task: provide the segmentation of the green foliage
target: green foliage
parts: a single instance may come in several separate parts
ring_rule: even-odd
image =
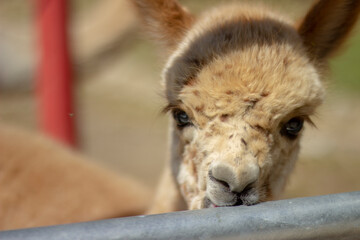
[[[358,27],[355,32],[355,33],[349,40],[346,44],[345,51],[340,51],[339,56],[334,58],[331,62],[332,76],[333,86],[352,93],[360,93],[360,27]]]

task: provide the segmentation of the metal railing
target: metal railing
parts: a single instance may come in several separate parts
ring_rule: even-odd
[[[207,209],[192,211],[177,212],[157,215],[140,216],[72,224],[0,232],[0,240],[58,240],[90,240],[139,239],[143,240],[154,239],[160,240],[179,239],[244,239],[289,240],[322,239],[327,240],[334,239],[338,240],[345,239],[360,239],[360,192],[352,192],[324,196],[292,199],[261,203],[257,205]]]

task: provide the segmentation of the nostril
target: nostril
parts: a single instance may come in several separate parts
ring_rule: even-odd
[[[225,181],[218,179],[214,177],[212,171],[209,171],[208,175],[209,175],[210,180],[211,180],[218,183],[228,189],[230,189],[230,185]]]
[[[252,205],[258,201],[258,196],[255,190],[255,181],[248,184],[244,183],[240,191],[238,189],[234,189],[231,182],[222,180],[225,179],[218,179],[212,168],[208,173],[208,179],[206,193],[208,197],[211,204],[206,204],[206,206],[210,206],[212,204],[215,206],[233,206],[248,205]]]
[[[235,167],[234,169],[231,165],[223,164],[214,164],[214,165],[210,170],[210,175],[212,176],[212,180],[218,184],[219,186],[219,184],[230,189],[230,191],[237,192],[239,192],[243,190],[243,183],[242,174],[237,171]]]
[[[225,186],[225,187],[229,188],[231,192],[235,192],[239,193],[243,191],[248,185],[258,180],[259,172],[259,167],[254,164],[247,164],[243,166],[235,166],[225,163],[219,163],[214,163],[209,170],[209,175],[213,182],[219,185]]]

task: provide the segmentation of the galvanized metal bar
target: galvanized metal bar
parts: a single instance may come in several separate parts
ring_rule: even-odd
[[[131,217],[65,225],[0,232],[0,239],[13,240],[58,240],[94,240],[101,239],[105,240],[124,239],[128,240],[135,239],[155,239],[159,240],[180,239],[240,239],[293,240],[323,239],[329,240],[360,239],[360,192],[352,192],[324,196],[284,200],[262,203],[257,205],[207,209],[154,215]]]

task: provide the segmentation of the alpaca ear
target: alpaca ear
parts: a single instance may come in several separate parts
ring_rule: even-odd
[[[194,20],[193,16],[175,0],[132,0],[133,3],[138,11],[140,17],[145,25],[147,29],[152,35],[154,37],[168,48],[168,50],[173,50],[181,40],[187,31],[191,26]]]
[[[298,28],[299,33],[303,39],[311,58],[317,61],[321,61],[326,59],[340,47],[355,24],[360,12],[360,0],[319,0],[310,10],[300,24]]]

